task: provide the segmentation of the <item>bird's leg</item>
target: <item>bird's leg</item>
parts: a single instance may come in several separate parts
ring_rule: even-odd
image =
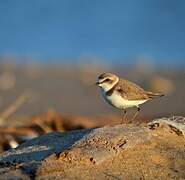
[[[126,115],[127,112],[126,109],[124,109],[122,119],[121,123],[122,125],[125,119]]]
[[[133,117],[131,122],[133,122],[139,113],[140,111],[141,110],[139,106],[138,105],[137,110],[134,116]]]

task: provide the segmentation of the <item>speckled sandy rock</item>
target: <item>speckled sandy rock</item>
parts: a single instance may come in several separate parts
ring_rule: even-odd
[[[168,126],[169,127],[174,131],[180,135],[183,135],[185,138],[185,117],[179,116],[175,116],[168,118],[164,118],[156,119],[149,123],[148,122],[148,127],[151,129],[155,129],[157,128],[164,127]]]
[[[63,133],[57,132],[44,135],[26,142],[15,149],[8,151],[1,155],[0,160],[1,169],[0,174],[8,176],[14,174],[17,170],[21,170],[20,178],[26,175],[31,178],[42,179],[115,179],[181,179],[185,178],[185,138],[182,136],[183,134],[184,121],[182,117],[174,117],[172,118],[163,118],[155,120],[147,125],[142,125],[138,126],[133,124],[127,125],[107,126],[100,128],[74,131]]]
[[[112,127],[107,126],[101,128],[85,130],[75,131],[63,133],[56,132],[47,134],[31,140],[21,145],[15,149],[6,152],[1,156],[0,163],[20,163],[34,161],[40,161],[44,159],[50,155],[54,153],[59,154],[61,158],[66,156],[72,160],[79,161],[86,157],[90,159],[95,163],[100,163],[104,160],[115,155],[123,149],[127,148],[131,148],[138,144],[142,143],[146,143],[151,137],[147,128],[143,127],[136,126],[130,125],[119,125]],[[77,157],[76,152],[78,155]]]

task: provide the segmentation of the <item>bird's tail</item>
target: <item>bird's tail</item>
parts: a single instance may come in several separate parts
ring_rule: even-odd
[[[147,91],[147,96],[152,99],[157,97],[161,97],[165,95],[165,94],[158,93],[148,92]]]

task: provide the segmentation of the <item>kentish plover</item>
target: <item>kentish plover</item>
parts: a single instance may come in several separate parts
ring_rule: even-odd
[[[96,83],[101,89],[102,94],[105,100],[111,105],[119,109],[123,110],[124,113],[123,118],[123,120],[126,114],[126,109],[132,107],[136,107],[137,111],[133,117],[132,120],[134,120],[138,114],[140,110],[139,106],[149,100],[154,99],[152,98],[163,96],[163,94],[146,91],[137,85],[129,81],[124,79],[120,79],[119,77],[114,74],[110,73],[103,73],[98,77],[98,81]]]

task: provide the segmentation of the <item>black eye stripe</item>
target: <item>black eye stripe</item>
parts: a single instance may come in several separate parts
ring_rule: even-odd
[[[112,80],[108,78],[104,79],[101,83],[106,82],[111,82]]]

